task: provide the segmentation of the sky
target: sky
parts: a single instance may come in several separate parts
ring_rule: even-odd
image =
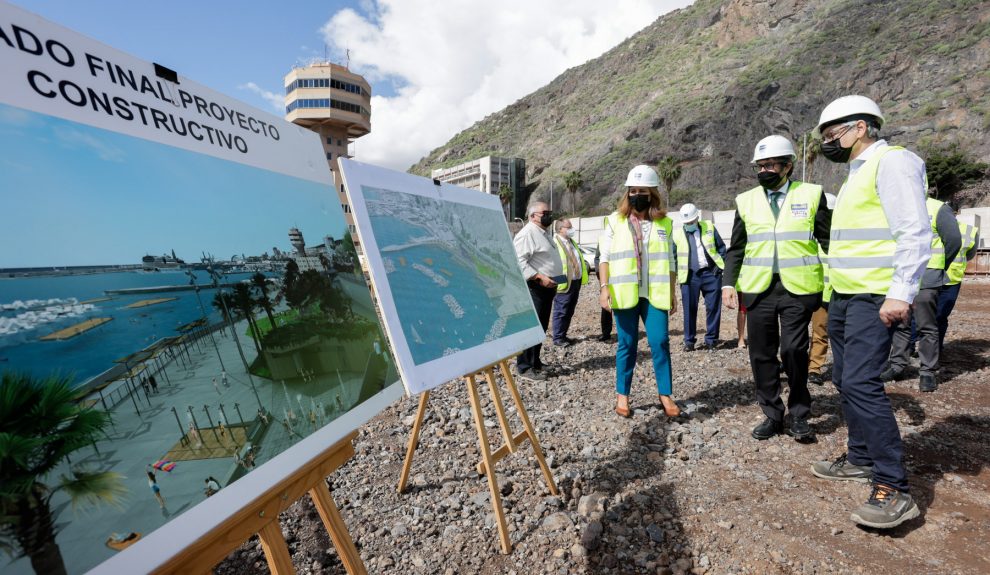
[[[336,195],[321,184],[54,117],[0,104],[0,190],[31,190],[4,196],[4,209],[19,216],[5,219],[0,231],[0,244],[11,248],[0,251],[0,268],[126,264],[139,264],[143,255],[165,255],[172,252],[188,262],[197,262],[204,251],[222,260],[237,255],[271,255],[273,246],[285,252],[292,249],[287,232],[295,226],[303,233],[307,246],[319,245],[327,234],[340,240],[347,229]]]
[[[226,0],[150,2],[126,0],[12,0],[14,4],[134,56],[161,64],[198,83],[284,117],[284,77],[293,67],[317,59],[349,64],[351,70],[363,74],[372,86],[372,133],[357,140],[350,150],[357,160],[403,171],[462,130],[541,87],[567,69],[593,59],[656,20],[662,13],[691,4],[691,0],[570,0],[513,0],[481,2],[474,0],[299,0],[289,3]]]

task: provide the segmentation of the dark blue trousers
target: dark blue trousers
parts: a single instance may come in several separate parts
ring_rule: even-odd
[[[832,379],[840,394],[840,403],[848,428],[848,461],[854,465],[873,466],[875,482],[903,491],[909,491],[903,460],[903,448],[898,426],[880,375],[890,353],[893,329],[885,326],[879,318],[878,313],[884,299],[883,295],[861,294],[849,295],[835,292],[829,306],[829,334],[833,348],[834,365]]]
[[[940,290],[937,302],[937,321],[939,336],[939,347],[940,353],[944,345],[944,341],[948,325],[948,318],[953,310],[961,288],[961,283],[957,284],[943,286]]]
[[[705,343],[714,345],[719,339],[721,312],[721,281],[719,276],[708,267],[697,272],[689,271],[687,282],[681,285],[681,291],[684,320],[684,344],[696,344],[696,328],[699,297],[704,294],[706,310],[706,324]]]
[[[557,292],[553,300],[552,329],[552,338],[555,343],[561,343],[566,340],[566,336],[577,304],[581,286],[581,279],[571,281],[568,290],[564,292]]]

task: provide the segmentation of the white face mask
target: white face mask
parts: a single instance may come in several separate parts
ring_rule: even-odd
[[[568,228],[565,233],[568,238],[572,238],[576,235],[576,231],[572,228]]]

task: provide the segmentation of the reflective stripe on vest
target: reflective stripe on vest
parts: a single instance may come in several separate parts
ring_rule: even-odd
[[[563,273],[567,282],[557,285],[557,292],[566,292],[570,287],[571,280],[568,265],[568,260],[566,252],[559,235],[555,235],[555,241],[563,267]],[[582,270],[580,284],[585,286],[588,282],[588,266],[578,245],[572,240],[568,238],[565,240],[571,242],[574,252],[575,257],[581,266]]]
[[[965,275],[968,260],[966,256],[969,250],[976,244],[978,231],[977,227],[959,222],[959,226],[962,239],[961,249],[954,259],[947,271],[948,280],[946,285],[955,285],[961,283]]]
[[[756,187],[736,197],[737,212],[745,224],[747,240],[737,286],[738,290],[745,293],[761,293],[769,287],[773,276],[775,264],[784,287],[791,293],[802,295],[822,292],[824,286],[822,266],[818,254],[818,246],[813,235],[814,223],[822,193],[822,186],[792,181],[776,220],[763,187]]]
[[[674,229],[673,237],[677,250],[678,269],[677,274],[677,282],[683,284],[688,282],[688,263],[690,255],[688,242],[687,235],[683,227]],[[719,269],[724,269],[724,261],[718,253],[715,240],[715,231],[714,224],[706,220],[699,220],[702,244],[708,255]]]
[[[611,304],[613,309],[629,309],[638,305],[640,296],[639,291],[640,275],[634,244],[635,240],[629,220],[622,217],[617,211],[606,218],[605,224],[613,229],[613,235],[608,257],[609,274],[608,283]],[[671,288],[670,284],[671,262],[669,240],[673,225],[669,217],[658,220],[653,220],[644,256],[648,285],[648,299],[653,306],[659,309],[667,310],[671,309]]]
[[[944,244],[937,230],[937,213],[945,203],[930,197],[926,199],[926,206],[930,222],[932,233],[932,243],[931,241],[932,254],[927,265],[927,269],[934,269],[941,270],[945,269],[945,263]]]
[[[895,242],[876,190],[876,179],[880,161],[887,152],[904,149],[903,147],[887,146],[876,151],[843,186],[838,196],[833,214],[828,257],[830,283],[835,291],[845,294],[857,294],[861,293],[886,294],[892,281]]]

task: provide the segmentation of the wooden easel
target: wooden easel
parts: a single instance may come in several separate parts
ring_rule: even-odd
[[[527,439],[531,445],[551,494],[557,495],[558,491],[538,440],[508,366],[508,361],[504,359],[481,370],[487,380],[495,409],[504,439],[504,445],[492,452],[484,425],[484,419],[474,373],[465,376],[482,458],[477,465],[478,473],[487,476],[492,505],[497,520],[502,552],[506,554],[512,550],[494,467],[496,463],[510,453],[514,453]],[[411,469],[413,456],[416,448],[430,393],[426,391],[420,395],[419,404],[398,486],[399,493],[405,490]],[[513,399],[524,428],[519,434],[513,436],[497,385],[494,369],[498,365]]]
[[[353,440],[357,435],[356,430],[326,450],[294,474],[286,478],[171,559],[169,563],[151,572],[157,574],[211,573],[216,564],[256,533],[258,533],[272,575],[293,575],[295,571],[278,519],[279,514],[304,495],[309,494],[328,532],[346,570],[351,575],[367,575],[366,569],[327,486],[325,478],[354,456]]]

